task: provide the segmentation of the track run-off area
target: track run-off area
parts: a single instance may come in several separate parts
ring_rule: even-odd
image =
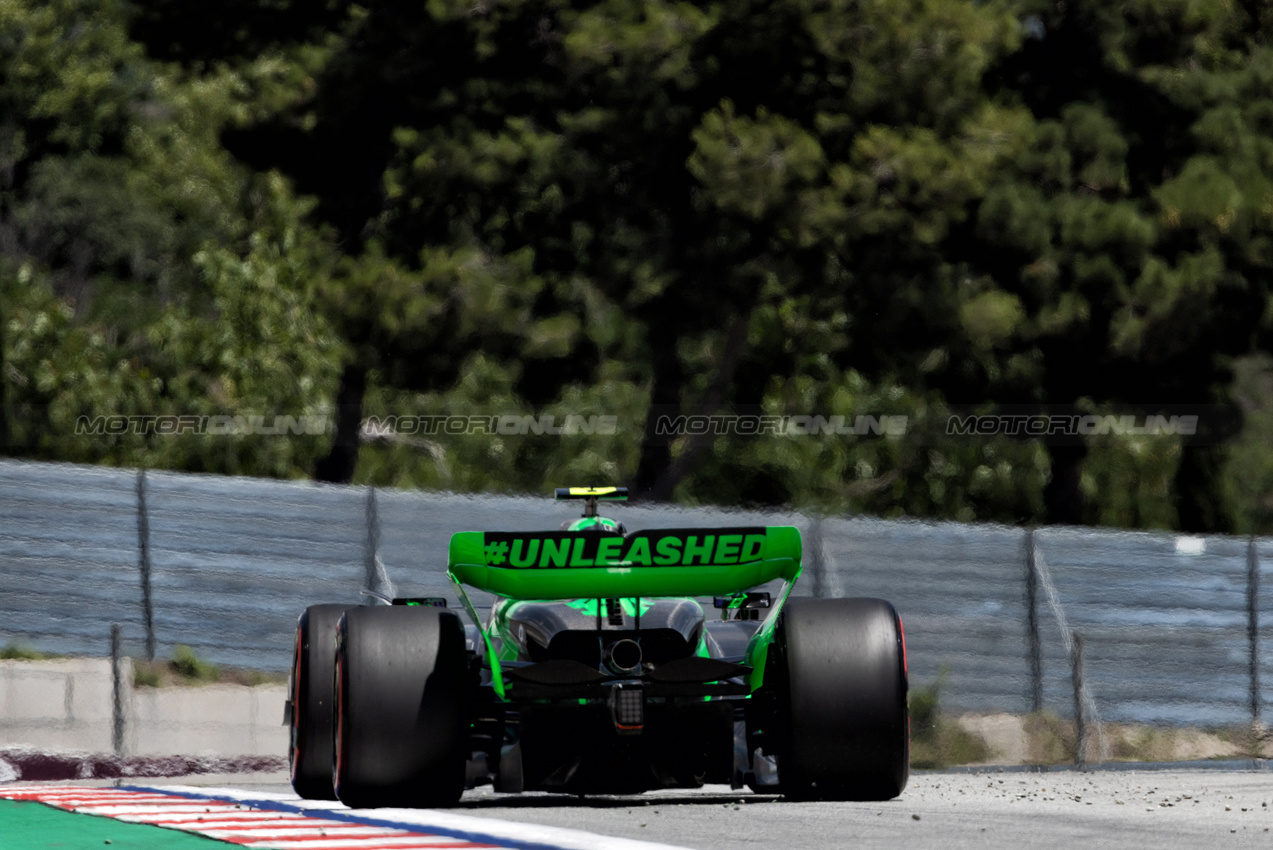
[[[102,817],[177,831],[153,830],[147,842],[114,841],[118,846],[176,850],[195,836],[248,847],[318,850],[414,850],[420,848],[504,847],[531,850],[652,850],[657,847],[727,850],[752,847],[807,848],[1044,848],[1067,847],[1171,850],[1204,847],[1273,847],[1273,773],[1259,762],[1244,769],[1180,768],[1029,772],[1014,769],[915,774],[900,799],[879,803],[799,803],[720,786],[628,796],[578,797],[544,794],[498,795],[482,788],[467,792],[458,807],[446,810],[348,809],[337,803],[298,800],[285,785],[246,785],[234,788],[129,784],[119,786],[39,783],[0,785],[0,799],[47,806],[81,814],[38,831],[6,829],[6,823],[30,823],[14,816],[14,803],[0,805],[0,848],[7,850],[104,847]]]

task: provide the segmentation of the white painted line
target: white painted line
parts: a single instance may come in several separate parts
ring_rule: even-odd
[[[326,827],[310,826],[275,827],[266,825],[255,827],[234,826],[218,827],[199,824],[194,830],[202,833],[228,836],[233,835],[264,838],[290,838],[316,834],[334,837],[375,836],[400,837],[410,834],[392,828],[364,826],[353,824]]]
[[[145,805],[134,805],[111,804],[107,805],[80,805],[73,808],[77,812],[112,817],[124,815],[170,814],[179,813],[219,813],[234,812],[237,807],[229,806],[183,805],[179,804],[168,806],[151,804]]]
[[[263,841],[259,842],[242,842],[240,846],[262,848],[276,848],[276,850],[288,850],[292,848],[314,848],[314,850],[326,850],[326,848],[366,848],[370,842],[379,848],[446,847],[460,848],[473,846],[472,842],[442,837],[405,834],[397,837],[377,837],[361,840],[354,840],[335,838],[328,840],[319,839]]]
[[[37,796],[29,799],[37,799],[48,804],[67,809],[84,806],[160,804],[162,801],[156,799],[144,800],[131,800],[127,798],[117,797],[106,799],[98,799],[83,797],[64,797],[56,798]]]
[[[239,811],[241,812],[218,813],[162,813],[118,816],[122,820],[133,820],[150,823],[208,822],[213,821],[233,823],[296,821],[294,822],[312,822],[319,820],[301,815],[291,815],[284,813],[261,811]]]
[[[471,841],[525,847],[556,848],[560,850],[687,850],[683,847],[605,835],[566,828],[513,822],[446,811],[423,809],[349,809],[336,802],[299,800],[295,795],[235,789],[192,786],[165,786],[166,791],[233,799],[247,803],[258,802],[280,804],[314,813],[333,813],[421,831],[435,830],[462,834]]]
[[[393,843],[398,840],[383,841],[374,838],[339,841],[316,841],[292,842],[286,841],[257,843],[248,843],[232,841],[242,847],[257,848],[261,850],[304,850],[309,847],[318,850],[456,850],[456,848],[470,848],[477,850],[484,848],[500,849],[495,845],[486,845],[466,843],[440,843],[423,836],[418,836],[405,843]]]
[[[152,825],[186,829],[242,830],[246,832],[268,830],[299,830],[313,831],[346,828],[351,825],[347,822],[323,822],[308,818],[290,819],[273,819],[269,818],[247,819],[208,818],[199,820],[175,821],[158,819],[152,820],[136,820],[132,822],[145,823]],[[134,820],[130,818],[119,818],[123,820]]]
[[[130,794],[126,792],[113,792],[98,794],[88,794],[78,789],[72,793],[58,793],[50,792],[44,793],[32,792],[42,799],[63,801],[68,800],[80,800],[84,801],[97,800],[128,800],[135,801],[158,800],[170,800],[171,796],[158,794]]]
[[[682,847],[605,835],[567,828],[512,822],[435,810],[380,809],[376,810],[376,817],[388,821],[409,824],[427,824],[432,827],[469,833],[483,833],[495,841],[505,840],[544,845],[567,850],[687,850]]]

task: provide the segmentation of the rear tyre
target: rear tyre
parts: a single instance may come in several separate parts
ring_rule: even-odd
[[[309,606],[299,619],[291,674],[289,759],[291,783],[296,793],[304,799],[336,800],[332,782],[334,711],[333,681],[337,624],[347,606],[332,604]]]
[[[778,704],[781,731],[778,765],[779,785],[785,796],[801,799],[888,800],[901,794],[909,775],[909,725],[904,641],[900,619],[892,605],[881,599],[850,598],[846,599],[792,599],[785,607],[775,643],[780,690]]]
[[[390,606],[350,608],[340,622],[337,641],[336,672],[335,794],[351,808],[384,807],[437,807],[454,805],[463,793],[470,726],[470,705],[474,682],[469,674],[463,628],[455,613],[430,607]]]

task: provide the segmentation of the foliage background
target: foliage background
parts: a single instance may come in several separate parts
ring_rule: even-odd
[[[786,504],[883,515],[1263,533],[1273,530],[1273,369],[1268,278],[1273,260],[1273,13],[1262,2],[965,0],[727,0],[706,3],[533,0],[280,0],[193,5],[173,0],[0,0],[0,447],[17,457],[458,490],[535,491],[561,483],[628,483],[650,498],[722,504]],[[1205,411],[1200,437],[1104,437],[1077,444],[946,435],[945,418],[956,409],[1171,413],[1189,405]],[[906,415],[905,436],[663,438],[652,430],[657,414]],[[359,430],[367,416],[451,414],[614,415],[614,435],[534,436],[373,435]],[[77,434],[81,415],[320,415],[333,425],[325,435]]]

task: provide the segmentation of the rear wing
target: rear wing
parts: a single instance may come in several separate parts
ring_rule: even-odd
[[[652,596],[714,596],[739,592],[780,578],[792,583],[800,572],[802,545],[799,530],[793,526],[697,529],[669,529],[637,531],[627,535],[592,532],[459,532],[451,537],[448,568],[452,581],[505,597],[526,600]]]

